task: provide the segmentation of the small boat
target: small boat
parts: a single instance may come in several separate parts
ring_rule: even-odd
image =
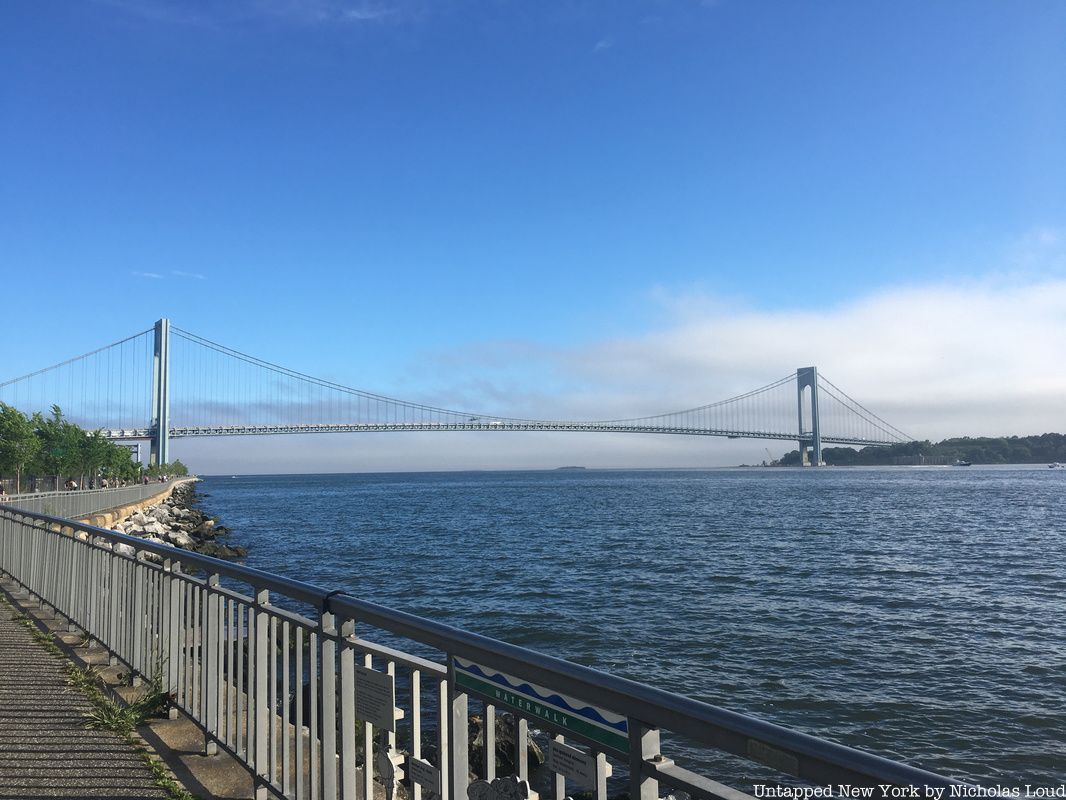
[[[952,466],[961,467],[967,467],[972,466],[972,462],[961,460],[962,459],[957,459]]]
[[[1057,462],[1052,463],[1048,464],[1048,468],[1053,469],[1066,469],[1066,464],[1061,463]]]

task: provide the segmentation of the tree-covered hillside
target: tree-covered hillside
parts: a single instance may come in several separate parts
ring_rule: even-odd
[[[885,447],[868,447],[858,450],[848,447],[823,447],[823,459],[827,464],[840,466],[855,465],[889,465],[903,463],[917,463],[919,456],[924,457],[925,463],[950,463],[959,460],[980,464],[1037,463],[1066,462],[1066,434],[1046,433],[1036,436],[1015,436],[995,438],[983,437],[967,437],[947,439],[937,443],[917,441]],[[800,452],[795,450],[786,454],[778,463],[784,466],[800,465]]]

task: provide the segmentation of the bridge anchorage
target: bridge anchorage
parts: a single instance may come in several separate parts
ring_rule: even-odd
[[[805,464],[821,465],[823,445],[886,446],[912,439],[855,401],[810,366],[751,391],[716,403],[651,416],[591,421],[534,419],[481,414],[407,401],[341,385],[247,355],[160,320],[151,328],[67,361],[0,383],[0,400],[27,413],[59,405],[68,419],[115,440],[150,440],[150,463],[169,463],[171,439],[183,437],[386,431],[543,431],[664,434],[797,441]]]

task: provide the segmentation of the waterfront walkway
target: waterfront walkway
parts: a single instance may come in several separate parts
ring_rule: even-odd
[[[111,798],[137,800],[168,797],[156,784],[147,766],[122,737],[109,731],[86,729],[84,713],[91,707],[82,693],[67,687],[64,660],[47,651],[15,618],[16,610],[9,605],[0,604],[0,798],[31,800],[38,798]]]

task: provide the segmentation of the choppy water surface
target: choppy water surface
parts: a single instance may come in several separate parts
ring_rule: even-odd
[[[1066,470],[973,468],[969,469],[622,471],[400,474],[208,478],[204,504],[250,550],[248,564],[333,588],[346,588],[367,599],[550,653],[934,770],[983,783],[1057,785],[1066,781]]]

